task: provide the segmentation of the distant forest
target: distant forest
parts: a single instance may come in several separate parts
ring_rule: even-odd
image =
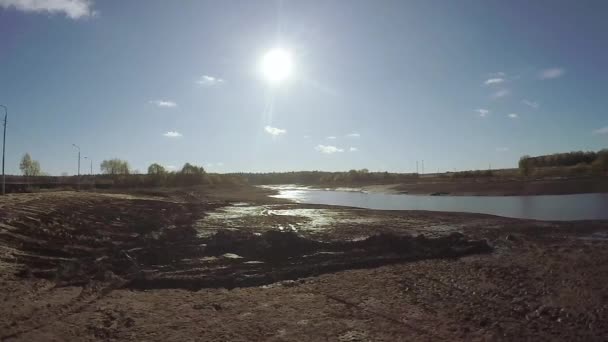
[[[168,187],[202,185],[209,186],[232,185],[292,184],[317,185],[333,187],[384,184],[409,183],[423,181],[436,181],[438,177],[445,181],[467,178],[474,180],[486,178],[515,179],[530,178],[608,176],[608,148],[596,152],[585,152],[581,151],[538,156],[524,156],[519,159],[519,169],[485,170],[477,170],[431,174],[375,172],[371,172],[367,169],[353,170],[342,172],[306,171],[255,173],[236,173],[220,174],[208,173],[201,167],[186,163],[181,170],[169,171],[159,164],[154,163],[149,166],[146,174],[131,170],[127,161],[116,159],[104,160],[101,164],[102,174],[73,176],[48,176],[41,172],[39,163],[27,154],[23,156],[20,167],[24,176],[6,176],[8,191],[26,191],[37,188],[73,187],[77,185],[82,188],[141,187]]]
[[[585,175],[589,174],[598,175],[605,175],[608,171],[608,149],[603,149],[597,152],[589,151],[577,151],[565,153],[559,153],[532,157],[527,155],[520,158],[519,164],[519,168],[523,175],[530,175],[534,173],[542,173],[542,169],[558,169],[562,175]]]
[[[249,173],[233,173],[231,175],[240,177],[250,184],[256,185],[263,184],[299,184],[322,185],[333,185],[338,186],[352,184],[387,184],[404,182],[413,180],[419,177],[417,173],[400,173],[378,172],[371,172],[365,169],[359,170],[352,170],[345,172],[304,171],[290,172]]]

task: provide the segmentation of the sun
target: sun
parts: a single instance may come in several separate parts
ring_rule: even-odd
[[[270,50],[263,56],[261,70],[263,75],[266,80],[272,83],[280,83],[289,78],[293,70],[293,60],[290,52],[281,48],[275,48]]]

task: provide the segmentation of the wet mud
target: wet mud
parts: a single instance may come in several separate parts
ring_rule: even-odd
[[[394,212],[277,202],[252,188],[210,192],[159,189],[152,192],[107,193],[61,192],[11,195],[0,198],[0,341],[141,341],[176,341],[193,340],[216,341],[441,341],[523,341],[604,341],[608,335],[608,221],[553,222],[510,219],[486,215],[410,211]]]
[[[47,196],[42,200],[35,198],[11,213],[3,212],[0,242],[4,247],[12,249],[11,253],[3,254],[4,261],[11,261],[19,266],[17,273],[20,277],[34,277],[54,280],[59,286],[86,285],[92,281],[120,281],[121,287],[140,289],[167,288],[181,288],[194,290],[210,287],[230,288],[263,285],[284,280],[291,280],[349,269],[367,268],[400,262],[436,258],[451,258],[478,253],[489,253],[491,248],[485,240],[469,240],[459,233],[433,238],[385,233],[354,241],[323,241],[302,236],[292,231],[272,230],[260,233],[243,230],[221,230],[209,236],[200,236],[195,223],[209,212],[227,204],[202,202],[195,199],[167,200],[127,198],[104,196],[61,198],[52,203]]]

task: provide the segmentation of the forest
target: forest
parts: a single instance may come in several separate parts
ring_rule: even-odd
[[[605,175],[608,171],[608,149],[603,149],[597,152],[589,151],[576,151],[564,153],[559,153],[532,157],[527,155],[520,158],[518,167],[524,176],[534,175],[532,174],[540,175],[548,173],[553,173],[556,175],[568,176],[587,175],[595,175],[600,176]]]

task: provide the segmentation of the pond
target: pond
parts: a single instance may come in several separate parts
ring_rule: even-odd
[[[275,197],[290,199],[300,203],[335,205],[386,210],[417,210],[480,213],[516,218],[544,220],[585,220],[608,219],[608,193],[594,194],[555,195],[537,196],[440,196],[370,193],[358,191],[336,190],[323,190],[287,185],[280,186],[264,186],[280,192]]]

